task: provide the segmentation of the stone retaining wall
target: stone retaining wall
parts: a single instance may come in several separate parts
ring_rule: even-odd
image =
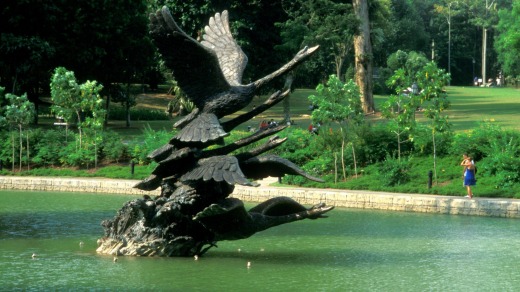
[[[520,218],[520,200],[483,198],[470,199],[459,197],[412,194],[402,194],[379,192],[322,189],[261,187],[257,188],[252,187],[236,186],[232,196],[248,202],[262,202],[270,198],[281,196],[291,197],[302,204],[313,205],[321,202],[339,207],[371,209],[415,212],[485,216],[515,218]],[[143,195],[158,195],[160,191],[147,192],[132,188],[139,181],[133,180],[120,180],[104,179],[72,178],[22,177],[0,176],[0,189],[51,191],[80,192]]]
[[[146,192],[132,187],[139,181],[133,180],[118,180],[93,178],[66,178],[44,177],[22,177],[0,176],[0,189],[24,190],[45,191],[74,192],[102,193],[119,194],[142,195],[146,194],[153,195],[158,195],[160,191],[150,192]]]
[[[500,217],[515,218],[520,218],[520,200],[511,199],[478,198],[470,199],[462,197],[391,193],[348,190],[314,189],[304,188],[300,189],[267,187],[257,188],[236,186],[233,196],[244,201],[263,201],[278,196],[288,196],[303,204],[311,205],[321,202],[331,205],[342,207],[399,211],[466,215]]]

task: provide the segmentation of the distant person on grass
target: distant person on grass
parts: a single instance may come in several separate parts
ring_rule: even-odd
[[[463,166],[463,184],[466,188],[467,189],[467,193],[466,197],[471,199],[473,196],[472,189],[471,191],[471,186],[476,185],[475,172],[475,165],[473,160],[467,154],[463,154],[463,160],[460,165]]]

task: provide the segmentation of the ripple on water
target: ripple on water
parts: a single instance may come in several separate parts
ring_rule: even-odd
[[[131,197],[104,195],[106,196],[21,193],[11,195],[1,192],[0,198],[0,287],[7,290],[19,289],[26,290],[45,288],[63,290],[82,288],[89,290],[156,290],[223,291],[232,287],[238,291],[265,291],[265,283],[269,283],[269,291],[310,290],[327,291],[350,290],[378,291],[473,290],[512,290],[520,286],[520,273],[516,267],[520,257],[519,225],[517,220],[507,219],[340,209],[333,210],[327,219],[302,221],[277,227],[261,232],[246,240],[223,242],[196,261],[192,258],[152,258],[120,257],[116,264],[110,257],[95,254],[96,239],[102,236],[101,220],[113,217],[124,201]],[[30,256],[34,253],[39,254],[35,260]],[[85,243],[83,247],[79,245],[80,240]],[[247,268],[247,262],[251,262],[251,268]],[[32,203],[23,205],[20,201]]]

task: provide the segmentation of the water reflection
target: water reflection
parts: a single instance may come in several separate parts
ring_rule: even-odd
[[[417,291],[432,290],[455,291],[510,291],[520,287],[520,273],[517,268],[520,244],[518,220],[508,219],[357,210],[353,209],[333,210],[327,220],[303,221],[270,229],[242,241],[221,242],[205,256],[196,261],[192,258],[153,258],[119,257],[117,264],[109,257],[95,254],[96,240],[102,235],[101,220],[111,218],[129,197],[123,196],[59,193],[29,193],[0,191],[0,290],[81,289],[89,290],[220,291],[315,291]],[[30,256],[34,253],[39,254],[35,260]],[[251,261],[251,269],[245,266]]]

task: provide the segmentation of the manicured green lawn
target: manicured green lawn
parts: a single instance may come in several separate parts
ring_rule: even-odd
[[[506,128],[520,130],[520,89],[510,88],[491,88],[469,87],[447,87],[448,97],[451,102],[451,106],[446,112],[453,127],[453,131],[462,131],[477,128],[479,123],[485,120],[493,120],[497,123]],[[290,99],[291,118],[295,121],[296,125],[305,128],[311,123],[308,96],[316,92],[311,89],[297,89],[291,94]],[[283,104],[281,103],[244,125],[255,127],[263,120],[279,120],[283,119]],[[377,95],[374,97],[377,110],[379,110],[388,96],[383,96]],[[262,103],[267,97],[258,97],[251,103],[257,105]],[[421,119],[421,113],[417,112],[418,121],[423,121],[426,119]],[[379,118],[368,116],[376,122]]]
[[[508,88],[490,88],[468,87],[449,87],[448,90],[449,97],[452,103],[450,108],[447,113],[455,131],[459,131],[468,130],[477,127],[479,122],[486,120],[493,120],[505,128],[520,130],[520,89]]]
[[[452,107],[446,111],[454,131],[463,131],[478,127],[479,123],[485,120],[493,120],[504,127],[513,129],[520,130],[520,89],[508,88],[452,87],[448,87],[447,90]],[[296,126],[303,128],[307,128],[311,122],[308,97],[316,92],[312,89],[296,89],[290,96],[290,115]],[[130,138],[141,134],[144,128],[148,126],[155,130],[172,129],[173,122],[179,118],[175,118],[171,121],[132,121],[131,126],[127,128],[124,121],[109,121],[109,128],[121,134]],[[163,91],[138,95],[138,108],[165,109],[170,99]],[[246,130],[248,126],[255,128],[264,120],[282,121],[284,117],[283,108],[283,101],[265,112],[240,126],[238,130]],[[252,109],[254,105],[262,104],[269,96],[257,96],[248,107],[231,116],[231,118]],[[388,97],[375,94],[374,98],[377,111]],[[53,119],[40,118],[42,125],[48,127],[54,123]],[[381,120],[377,114],[368,116],[369,119],[376,121]],[[417,116],[419,121],[424,121],[418,111]],[[114,103],[110,106],[119,106]]]

